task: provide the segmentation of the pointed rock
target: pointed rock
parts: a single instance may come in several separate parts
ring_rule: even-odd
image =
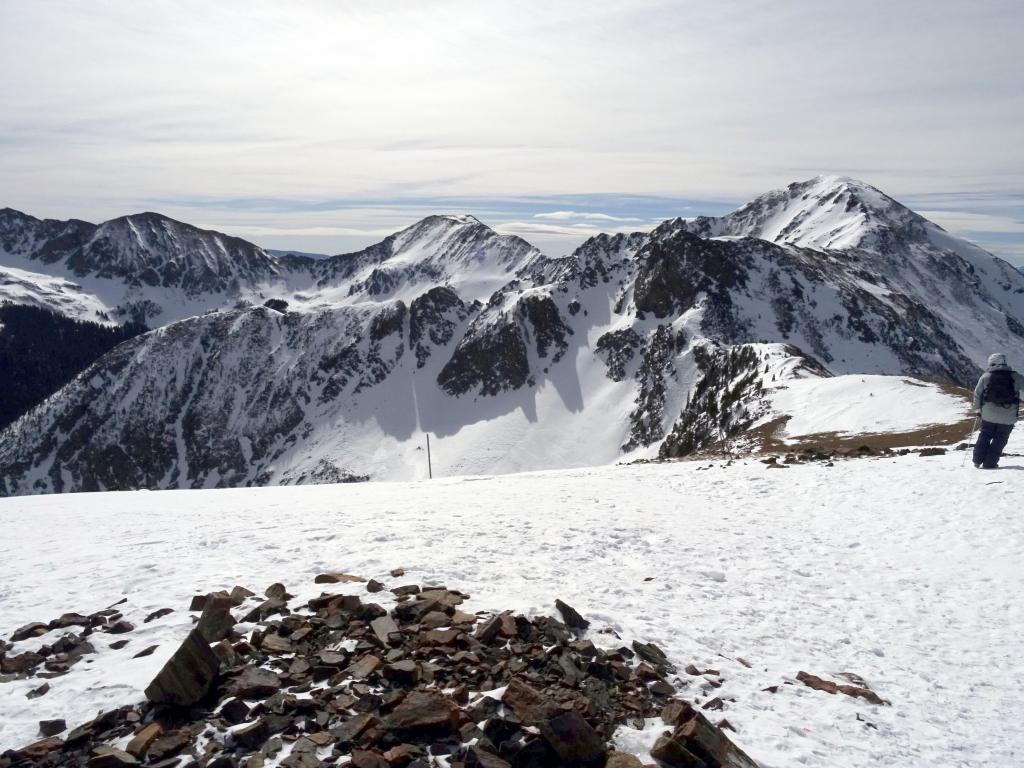
[[[154,703],[189,706],[198,702],[209,692],[219,673],[218,659],[197,629],[193,629],[179,648],[145,690],[146,697]]]

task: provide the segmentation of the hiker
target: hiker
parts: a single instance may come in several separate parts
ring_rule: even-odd
[[[1012,370],[1007,363],[1006,354],[994,353],[988,359],[988,369],[980,378],[974,392],[973,407],[981,421],[981,428],[973,451],[973,463],[976,468],[992,469],[996,468],[1013,427],[1017,420],[1021,391],[1024,387],[1024,376]]]

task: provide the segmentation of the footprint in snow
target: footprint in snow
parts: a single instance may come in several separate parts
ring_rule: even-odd
[[[726,573],[719,571],[701,571],[700,574],[709,579],[716,582],[726,582]]]

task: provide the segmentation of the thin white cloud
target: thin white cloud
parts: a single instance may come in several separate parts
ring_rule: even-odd
[[[1007,216],[962,211],[918,210],[918,213],[953,233],[991,233],[1024,234],[1024,221]]]
[[[578,220],[608,222],[643,222],[641,218],[615,216],[603,213],[580,212],[574,211],[554,211],[534,214],[533,218],[537,219],[561,221]]]

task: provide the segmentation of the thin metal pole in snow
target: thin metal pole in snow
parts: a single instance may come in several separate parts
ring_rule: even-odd
[[[429,433],[426,433],[426,439],[428,462],[428,478],[432,480],[432,469],[431,454]]]
[[[971,430],[969,433],[963,459],[962,457],[961,467],[965,466],[968,452],[971,448],[970,442],[980,419],[980,415],[977,415],[972,425]]]

